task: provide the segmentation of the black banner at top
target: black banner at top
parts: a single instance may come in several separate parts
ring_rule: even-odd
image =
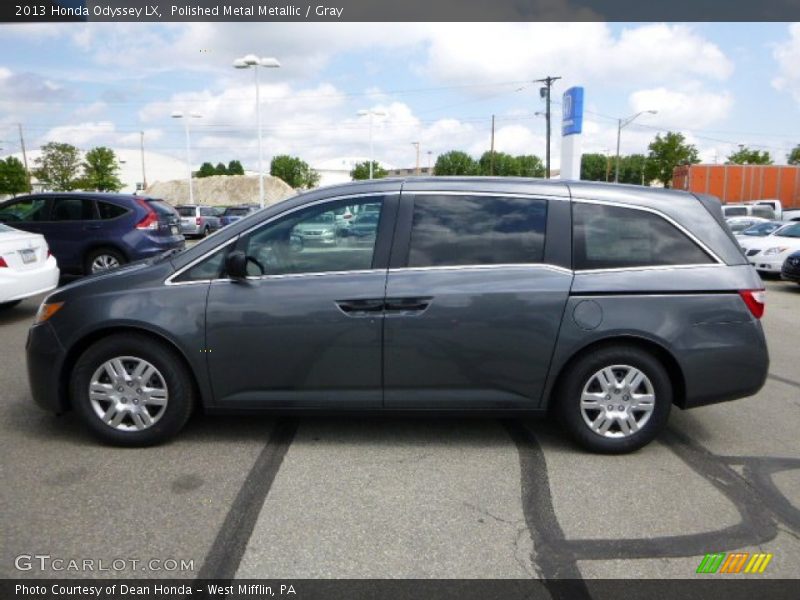
[[[72,0],[48,1],[13,0],[0,4],[0,19],[4,22],[64,22],[73,21],[144,22],[211,21],[244,22],[248,21],[283,22],[459,22],[477,21],[496,22],[521,21],[602,21],[625,22],[651,21],[691,22],[772,21],[792,21],[800,19],[800,0],[478,0],[202,0],[198,1],[176,0],[165,2],[161,0]]]

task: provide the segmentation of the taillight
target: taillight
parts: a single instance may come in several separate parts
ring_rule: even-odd
[[[0,268],[7,268],[8,266],[6,262],[2,256],[0,256]]]
[[[750,311],[755,318],[759,319],[763,316],[765,308],[766,294],[765,289],[759,289],[755,290],[740,290],[739,293]]]
[[[158,217],[157,213],[151,208],[145,200],[141,199],[137,199],[137,201],[147,212],[146,216],[136,225],[136,228],[142,230],[156,230],[159,228]]]
[[[201,219],[200,217],[196,217],[195,222],[196,220],[196,225],[199,226],[201,225]]]

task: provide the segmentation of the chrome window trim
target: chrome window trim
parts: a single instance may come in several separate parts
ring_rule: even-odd
[[[728,265],[717,263],[702,263],[700,264],[688,264],[666,265],[641,266],[637,267],[624,267],[600,269],[583,269],[574,271],[576,275],[581,274],[596,274],[622,272],[638,271],[661,270],[683,269],[700,268],[718,268],[725,267]]]
[[[571,274],[574,272],[567,268],[547,263],[499,263],[497,264],[448,265],[417,267],[402,267],[389,269],[389,273],[453,270],[457,271],[464,270],[515,269],[523,269],[527,270],[535,268],[553,271],[561,273]]]
[[[207,252],[183,267],[165,279],[164,285],[181,285],[213,282],[221,279],[190,281],[192,282],[172,282],[175,278],[216,252],[237,241],[243,236],[278,219],[291,214],[300,210],[328,202],[334,202],[347,199],[380,196],[400,195],[401,190],[394,191],[348,194],[323,198],[289,209],[255,225]],[[329,273],[350,273],[354,271],[335,271]],[[285,275],[276,275],[264,277],[282,277]],[[306,275],[301,273],[296,275]],[[222,231],[221,227],[218,231]],[[324,274],[329,272],[321,272]]]
[[[621,267],[612,270],[625,270],[649,268],[667,267],[671,268],[691,266],[711,266],[715,264],[724,266],[725,264],[716,253],[700,240],[691,232],[672,218],[661,211],[653,208],[605,200],[596,200],[580,198],[573,198],[573,203],[579,203],[599,205],[603,205],[647,212],[654,214],[664,219],[681,232],[697,245],[713,259],[716,263],[701,263],[690,265],[667,265],[636,267]],[[597,270],[581,270],[575,272],[600,271],[604,269]]]
[[[360,275],[381,273],[385,274],[388,269],[359,269],[361,270],[339,271],[327,271],[315,272],[291,273],[271,275],[253,276],[247,276],[245,280],[252,281],[272,280],[293,279],[309,277],[331,276],[354,275]]]

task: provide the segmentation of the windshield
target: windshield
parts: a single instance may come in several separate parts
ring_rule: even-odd
[[[760,224],[753,225],[742,231],[742,235],[762,237],[766,236],[775,231],[784,225],[777,223],[758,223]]]
[[[775,237],[800,238],[800,222],[799,224],[788,226],[783,228],[779,231],[775,233]]]

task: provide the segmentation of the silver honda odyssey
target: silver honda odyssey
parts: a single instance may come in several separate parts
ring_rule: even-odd
[[[90,431],[108,443],[134,446],[158,443],[177,433],[195,409],[207,412],[428,411],[522,416],[553,411],[574,440],[591,451],[620,454],[645,446],[665,427],[673,404],[683,409],[754,395],[763,385],[768,369],[767,347],[759,319],[764,311],[764,287],[724,223],[719,202],[712,197],[642,187],[548,180],[470,177],[381,180],[317,189],[256,212],[194,246],[77,281],[50,294],[41,306],[27,343],[28,374],[35,402],[55,413],[75,409]],[[331,244],[300,243],[309,225],[343,213],[373,213],[358,237],[335,227]]]

